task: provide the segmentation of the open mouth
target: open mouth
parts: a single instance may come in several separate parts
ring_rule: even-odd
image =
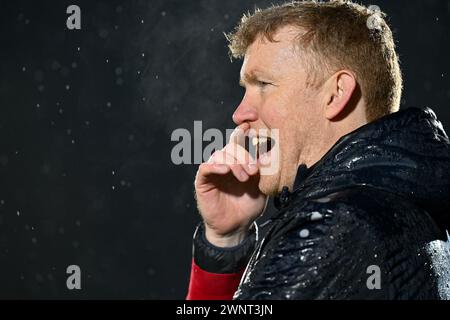
[[[245,136],[245,144],[244,146],[247,151],[254,159],[258,159],[261,155],[270,151],[273,147],[275,143],[274,139],[271,138],[267,136]]]

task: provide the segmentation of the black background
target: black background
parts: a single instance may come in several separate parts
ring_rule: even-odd
[[[233,128],[231,116],[244,91],[237,85],[240,61],[230,62],[223,32],[230,32],[243,13],[257,6],[264,7],[278,1],[105,1],[8,1],[0,3],[0,298],[148,298],[181,299],[185,297],[190,269],[192,232],[199,220],[193,197],[193,181],[197,165],[173,165],[170,155],[172,147],[171,134],[175,128],[185,128],[193,132],[193,120],[203,120],[203,128]],[[397,41],[405,82],[402,106],[432,107],[446,128],[450,128],[449,47],[450,1],[386,1],[361,1],[379,6],[387,13]],[[82,290],[69,291],[66,286],[66,267],[73,264],[79,265],[82,272]],[[82,30],[74,31],[66,29],[66,7],[74,3],[81,7]]]

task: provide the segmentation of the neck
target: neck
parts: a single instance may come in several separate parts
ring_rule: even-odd
[[[358,106],[353,112],[343,119],[336,121],[327,121],[323,127],[323,130],[317,130],[318,135],[315,139],[311,139],[310,143],[303,149],[297,165],[297,169],[301,164],[305,164],[308,168],[312,166],[320,160],[336,143],[340,138],[368,123],[364,110],[365,110],[365,106]]]

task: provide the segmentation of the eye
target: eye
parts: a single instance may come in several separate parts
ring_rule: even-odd
[[[266,86],[271,84],[271,83],[263,81],[257,81],[258,85],[261,86]]]

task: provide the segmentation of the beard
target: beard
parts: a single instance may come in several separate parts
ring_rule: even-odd
[[[275,196],[281,191],[280,188],[283,188],[279,186],[279,173],[272,175],[261,175],[260,178],[258,186],[261,192],[267,196]]]

